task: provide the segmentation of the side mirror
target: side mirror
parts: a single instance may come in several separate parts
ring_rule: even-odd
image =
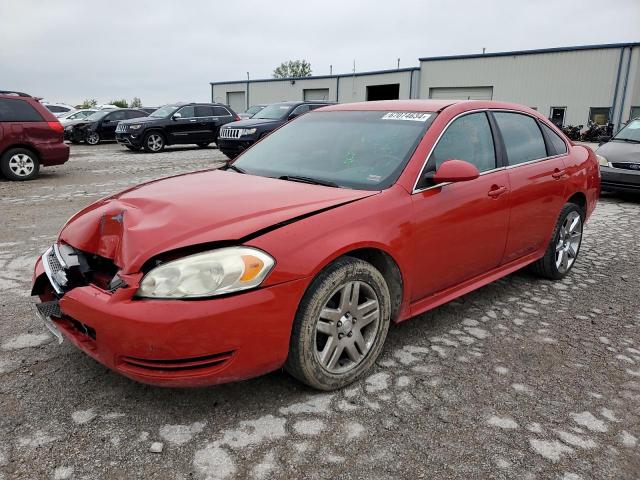
[[[432,181],[436,184],[441,183],[452,183],[473,180],[479,177],[479,172],[477,167],[468,162],[462,160],[453,159],[443,162],[432,177]]]
[[[182,118],[182,115],[179,113],[175,113],[172,117],[173,120],[178,120]]]

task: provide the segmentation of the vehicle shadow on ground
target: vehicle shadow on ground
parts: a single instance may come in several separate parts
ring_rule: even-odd
[[[217,150],[217,147],[214,145],[210,145],[205,147],[178,145],[179,146],[167,146],[163,151],[154,153],[147,152],[142,149],[136,151],[130,150],[123,146],[121,150],[113,151],[113,154],[123,154],[144,155],[159,155],[167,153],[171,153],[183,151],[192,151],[213,150]]]

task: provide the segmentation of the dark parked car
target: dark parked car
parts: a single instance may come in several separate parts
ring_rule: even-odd
[[[268,105],[249,119],[241,120],[230,124],[220,129],[220,135],[217,143],[220,150],[230,159],[234,158],[262,137],[296,117],[310,111],[334,103],[314,101],[291,101]]]
[[[606,143],[600,146],[596,151],[600,164],[602,189],[610,191],[631,192],[640,192],[640,117],[631,121]]]
[[[238,114],[241,119],[247,119],[252,117],[263,109],[268,105],[264,104],[258,104],[250,107],[244,112]]]
[[[116,138],[118,142],[131,150],[143,150],[153,153],[160,152],[166,145],[181,144],[195,144],[203,148],[216,141],[221,126],[239,119],[238,115],[229,107],[218,103],[176,103],[159,108],[147,117],[121,122],[116,132]]]
[[[83,141],[90,145],[96,145],[102,141],[107,140],[114,140],[116,137],[116,127],[120,121],[148,116],[148,113],[139,109],[116,109],[114,110],[101,110],[91,115],[83,122],[68,127],[65,131],[65,137],[75,143]]]
[[[30,180],[38,176],[40,166],[47,166],[64,164],[69,158],[69,147],[63,143],[63,128],[55,116],[34,98],[24,93],[0,91],[0,173],[10,180]]]

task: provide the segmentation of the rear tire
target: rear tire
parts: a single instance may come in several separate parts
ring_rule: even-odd
[[[38,157],[32,151],[21,148],[14,148],[5,152],[0,160],[0,170],[7,179],[14,181],[25,181],[35,179],[39,173],[40,165]]]
[[[581,244],[585,214],[579,206],[573,203],[567,203],[562,208],[552,235],[551,240],[543,257],[531,265],[532,272],[541,277],[554,280],[558,280],[563,278],[569,273],[577,258]]]
[[[313,281],[300,302],[292,330],[289,353],[285,367],[288,372],[303,383],[320,390],[334,390],[350,384],[368,371],[381,353],[389,327],[391,312],[391,301],[388,287],[382,274],[369,263],[350,257],[344,257],[337,260],[321,272]]]
[[[165,140],[162,134],[156,131],[153,131],[146,134],[143,141],[143,147],[146,152],[151,153],[156,153],[160,152],[164,149],[165,145]]]

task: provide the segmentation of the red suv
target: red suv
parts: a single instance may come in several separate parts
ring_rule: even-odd
[[[0,91],[0,171],[8,180],[31,180],[38,176],[40,166],[47,166],[64,164],[69,158],[69,147],[63,143],[63,135],[64,129],[55,116],[36,99],[27,94],[18,92]]]

